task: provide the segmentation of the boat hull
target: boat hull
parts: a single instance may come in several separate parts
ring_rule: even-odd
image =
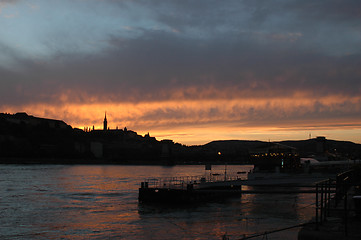
[[[274,185],[281,186],[314,186],[317,182],[328,179],[335,175],[325,174],[293,174],[271,173],[250,173],[247,180],[243,181],[242,185],[253,186],[270,186]]]
[[[139,202],[163,203],[172,204],[186,204],[198,202],[202,202],[218,200],[225,199],[231,197],[241,197],[241,186],[233,187],[230,186],[225,188],[218,187],[213,189],[208,188],[204,189],[178,189],[156,188],[139,188]]]

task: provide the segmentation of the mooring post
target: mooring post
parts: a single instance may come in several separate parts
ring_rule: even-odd
[[[347,197],[348,193],[346,183],[345,181],[344,186],[345,184],[344,190],[345,194],[344,199],[344,214],[345,230],[345,236],[348,236],[348,212],[347,203],[348,199]]]
[[[328,198],[327,200],[328,194],[328,181],[325,181],[324,184],[324,208],[323,212],[324,210],[323,220],[326,221],[327,221],[327,212]]]
[[[323,188],[324,184],[322,181],[321,186],[321,192],[320,207],[320,222],[322,225],[323,219],[323,209],[324,211],[323,206],[324,202],[322,201],[324,201],[323,196]]]
[[[318,218],[318,191],[319,185],[317,182],[316,187],[316,209],[315,207],[316,211],[316,230],[320,229],[319,228],[318,223],[319,225]]]
[[[331,189],[332,179],[329,179],[328,184],[328,196],[327,211],[327,215],[328,217],[330,216],[330,212],[331,196]]]

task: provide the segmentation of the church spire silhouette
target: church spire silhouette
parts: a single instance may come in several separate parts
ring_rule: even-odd
[[[103,130],[107,130],[107,124],[106,111],[105,113],[105,117],[103,123]]]

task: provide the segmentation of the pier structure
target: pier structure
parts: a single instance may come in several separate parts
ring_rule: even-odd
[[[298,237],[299,240],[310,239],[361,239],[361,173],[360,169],[355,169],[338,174],[336,178],[319,182],[316,186],[315,201],[315,216],[313,221],[303,227],[300,231]]]
[[[147,179],[141,183],[141,187],[139,189],[139,202],[163,203],[176,204],[200,202],[224,199],[228,197],[241,196],[242,178],[237,174],[232,174],[227,173],[223,174],[214,174],[195,176],[174,177],[156,178],[151,178]]]

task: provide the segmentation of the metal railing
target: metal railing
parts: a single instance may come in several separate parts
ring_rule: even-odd
[[[315,207],[316,212],[315,216],[316,224],[316,229],[318,229],[319,225],[323,223],[327,218],[330,214],[331,202],[335,195],[336,182],[332,179],[327,179],[329,180],[324,180],[320,182],[316,183],[316,209]]]
[[[196,188],[200,184],[216,182],[232,181],[239,180],[245,180],[245,176],[243,176],[237,173],[223,173],[221,174],[209,174],[194,176],[185,176],[171,177],[151,178],[145,179],[144,182],[147,183],[147,187],[152,188],[161,188],[182,189],[186,189],[188,184],[192,184]]]
[[[355,170],[351,170],[338,174],[335,179],[331,179],[322,181],[316,184],[316,212],[315,216],[316,224],[316,229],[318,230],[320,225],[327,221],[327,217],[330,216],[330,211],[337,211],[339,215],[343,216],[343,220],[345,235],[346,237],[348,234],[348,230],[349,212],[354,210],[353,209],[349,209],[348,198],[349,191],[352,187],[360,185],[360,172]],[[343,201],[343,207],[338,205]]]

